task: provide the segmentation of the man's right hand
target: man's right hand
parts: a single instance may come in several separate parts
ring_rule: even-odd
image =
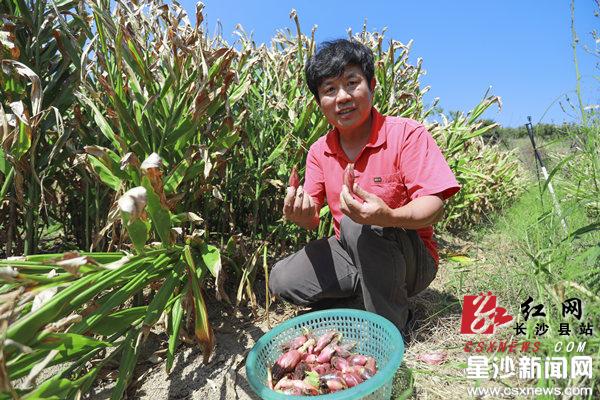
[[[285,219],[295,223],[299,226],[308,229],[315,229],[319,223],[318,209],[314,200],[309,194],[304,192],[302,185],[301,185],[296,189],[291,186],[287,187],[284,202],[283,212]]]

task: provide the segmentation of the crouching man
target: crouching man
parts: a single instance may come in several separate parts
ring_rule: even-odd
[[[297,305],[309,305],[322,300],[348,297],[362,291],[365,309],[382,315],[404,331],[409,317],[408,298],[428,287],[437,274],[438,256],[432,227],[443,215],[444,201],[459,190],[459,185],[434,140],[421,123],[410,119],[381,115],[373,106],[375,85],[373,53],[357,41],[342,40],[323,43],[305,66],[307,83],[321,110],[333,128],[310,147],[307,157],[304,186],[287,188],[283,209],[285,218],[306,229],[316,229],[319,223],[319,211],[326,200],[334,219],[335,236],[312,241],[299,251],[277,262],[270,273],[269,286],[273,294]],[[353,189],[343,185],[344,171],[349,163],[353,165],[355,179]]]

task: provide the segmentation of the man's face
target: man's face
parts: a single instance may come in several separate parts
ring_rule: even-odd
[[[369,119],[372,106],[373,92],[375,85],[375,79],[368,83],[359,66],[347,66],[340,76],[328,78],[322,82],[318,89],[320,109],[332,125],[342,132],[350,132],[355,129],[360,127]]]

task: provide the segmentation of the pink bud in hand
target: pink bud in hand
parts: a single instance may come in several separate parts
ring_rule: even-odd
[[[290,186],[296,189],[299,187],[300,181],[298,173],[296,168],[295,165],[292,169],[291,176],[290,174],[289,181],[289,186]]]
[[[355,177],[354,175],[354,171],[353,164],[349,163],[346,168],[344,172],[344,176],[343,179],[344,183],[347,187],[351,195],[355,194],[354,193],[353,190]]]

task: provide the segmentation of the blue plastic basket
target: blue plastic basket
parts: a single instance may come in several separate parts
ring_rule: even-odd
[[[363,399],[376,400],[390,400],[394,376],[400,365],[404,352],[403,339],[398,329],[388,320],[374,313],[352,309],[331,309],[306,314],[284,322],[262,336],[256,343],[248,355],[246,363],[246,372],[251,387],[262,399],[269,400],[301,399],[338,400]],[[335,329],[342,333],[342,341],[353,341],[357,343],[352,352],[372,356],[377,360],[378,371],[373,377],[354,387],[331,394],[315,396],[291,396],[275,392],[267,386],[267,369],[271,367],[282,352],[280,345],[304,333],[302,328],[307,328],[316,335]]]

